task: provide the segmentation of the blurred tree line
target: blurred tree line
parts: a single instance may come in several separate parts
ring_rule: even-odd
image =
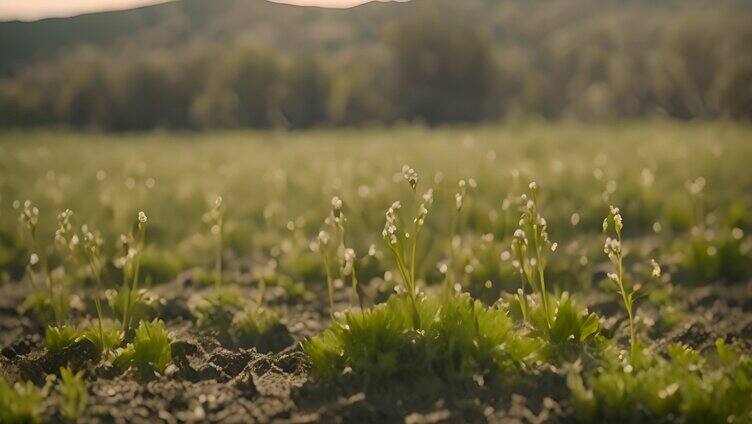
[[[0,123],[3,127],[60,125],[118,131],[160,128],[195,129],[248,127],[259,128],[301,128],[420,121],[431,125],[533,116],[549,119],[574,118],[588,120],[661,115],[682,119],[752,119],[752,26],[744,15],[705,11],[682,14],[650,30],[635,30],[640,21],[593,20],[547,37],[531,36],[520,42],[485,30],[464,19],[440,13],[414,13],[389,26],[380,41],[384,56],[354,56],[349,60],[334,60],[321,54],[289,53],[240,43],[224,46],[195,44],[175,49],[129,50],[116,56],[106,49],[80,48],[58,59],[38,63],[0,82]]]

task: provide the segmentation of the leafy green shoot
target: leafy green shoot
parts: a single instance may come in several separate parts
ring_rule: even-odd
[[[543,305],[530,296],[513,297],[511,303],[513,310],[526,311],[528,320],[533,329],[533,335],[542,339],[545,343],[544,351],[548,351],[547,358],[555,362],[559,359],[564,359],[567,348],[578,348],[590,341],[594,340],[599,333],[600,327],[599,317],[593,313],[588,313],[587,309],[580,308],[568,292],[563,292],[560,296],[551,298],[552,302],[549,306],[550,310],[545,312]],[[518,303],[521,298],[524,304]]]
[[[416,211],[415,216],[412,221],[412,227],[401,219],[399,212],[403,205],[398,201],[394,202],[387,211],[382,237],[386,245],[393,255],[402,283],[401,291],[407,295],[413,304],[413,325],[420,328],[420,314],[418,310],[417,299],[418,294],[416,275],[417,246],[420,234],[424,226],[429,207],[433,204],[433,190],[429,189],[419,198],[417,192],[419,178],[417,172],[405,164],[402,169],[403,175],[413,193],[415,199]]]
[[[158,319],[151,322],[145,321],[141,321],[135,332],[134,340],[126,346],[126,347],[114,361],[115,365],[124,370],[133,367],[137,369],[141,376],[145,378],[153,376],[156,373],[163,373],[166,367],[172,359],[171,346],[171,339],[165,328],[164,322]]]
[[[453,291],[455,282],[455,252],[458,246],[454,246],[460,241],[458,234],[461,221],[461,213],[467,194],[467,182],[463,179],[458,182],[458,190],[455,196],[455,207],[450,227],[450,236],[448,242],[447,253],[447,263],[441,268],[444,272],[444,283],[443,287],[444,295],[448,295]]]
[[[629,289],[625,284],[622,243],[622,238],[623,220],[618,207],[611,206],[608,216],[603,220],[603,231],[605,232],[612,226],[614,230],[614,238],[607,237],[604,247],[604,252],[609,258],[616,268],[616,272],[607,274],[609,279],[615,284],[618,293],[621,297],[627,314],[630,332],[630,354],[632,359],[636,358],[638,346],[634,318],[634,304],[638,286]]]
[[[61,380],[58,388],[60,397],[60,407],[61,413],[66,420],[74,421],[84,413],[89,397],[86,385],[83,379],[83,370],[75,374],[70,368],[64,367],[60,369]]]
[[[196,320],[198,327],[215,327],[227,333],[231,327],[235,314],[242,309],[243,303],[243,299],[238,290],[230,286],[226,286],[218,289],[214,289],[204,296],[194,296],[189,302],[189,307]]]
[[[135,237],[121,237],[123,252],[123,256],[120,264],[123,270],[124,283],[124,287],[127,287],[127,296],[125,296],[125,304],[123,308],[122,330],[125,335],[131,327],[131,322],[134,321],[133,316],[133,305],[134,293],[138,293],[138,289],[140,262],[140,257],[145,245],[145,236],[148,219],[146,214],[142,210],[138,214],[136,227],[137,229]]]
[[[153,292],[147,289],[139,289],[132,292],[126,284],[117,291],[111,290],[108,291],[108,303],[111,309],[116,316],[125,316],[126,314],[135,322],[139,322],[143,320],[151,320],[157,317],[164,300]]]
[[[39,217],[39,210],[30,200],[26,200],[19,218],[19,222],[28,244],[28,260],[26,264],[26,274],[31,282],[33,293],[42,293],[46,291],[46,301],[39,295],[34,295],[28,300],[26,305],[45,316],[45,310],[50,310],[54,324],[61,324],[67,312],[67,297],[65,289],[62,284],[58,284],[57,291],[54,283],[55,281],[50,270],[44,246],[40,246],[37,240]],[[37,278],[39,272],[43,275],[44,283],[40,284]]]
[[[75,343],[81,337],[81,332],[73,326],[66,324],[56,326],[48,325],[45,331],[45,346],[52,352],[59,352]]]
[[[224,237],[224,224],[225,208],[223,204],[223,200],[221,196],[217,196],[211,208],[203,217],[204,222],[209,225],[211,234],[216,237],[215,254],[215,264],[214,277],[215,287],[220,289],[223,280],[222,269],[222,257]]]
[[[347,246],[347,238],[346,225],[347,219],[343,210],[343,201],[335,195],[331,200],[332,208],[324,223],[327,228],[319,232],[317,249],[322,253],[327,279],[327,284],[331,316],[335,313],[333,296],[334,290],[334,274],[332,268],[337,267],[341,279],[346,282],[349,277],[352,290],[351,301],[363,308],[362,298],[358,284],[357,271],[357,256],[354,249]]]
[[[537,293],[542,303],[543,316],[546,326],[550,327],[552,318],[550,314],[553,310],[548,299],[549,294],[546,288],[545,273],[548,251],[556,251],[557,243],[552,243],[549,239],[546,220],[539,214],[538,195],[539,188],[536,182],[529,182],[529,194],[523,194],[520,199],[522,212],[519,224],[519,228],[515,231],[512,243],[513,265],[518,271],[523,284],[517,295],[519,303],[522,307],[523,318],[529,319],[524,296],[525,284],[529,285],[533,291]]]
[[[748,422],[752,416],[752,404],[749,400],[752,389],[752,358],[735,345],[728,346],[720,338],[716,343],[716,353],[705,356],[685,346],[673,345],[668,348],[668,357],[653,355],[637,366],[616,358],[606,358],[605,364],[585,374],[584,378],[578,370],[568,374],[567,382],[575,409],[580,418],[587,421],[614,422],[631,422],[639,419],[658,420],[668,416],[673,416],[682,422],[695,423],[718,422]]]
[[[83,249],[84,255],[89,266],[90,272],[95,282],[95,289],[93,296],[97,313],[99,334],[98,341],[94,343],[99,347],[100,351],[109,351],[112,346],[107,342],[109,335],[105,335],[105,330],[103,322],[103,310],[100,298],[103,292],[102,275],[102,269],[104,265],[104,261],[102,257],[103,242],[98,232],[89,231],[88,227],[84,226],[83,231]]]
[[[120,328],[115,325],[102,324],[102,326],[90,326],[84,329],[81,335],[81,337],[91,342],[97,349],[100,354],[108,355],[116,349],[120,345],[123,338],[123,334]]]
[[[41,405],[43,398],[43,393],[30,381],[23,383],[18,382],[12,386],[0,375],[0,423],[36,423],[40,422],[40,415]]]
[[[235,315],[232,326],[239,345],[246,348],[258,346],[262,338],[267,335],[273,330],[280,325],[280,319],[277,313],[269,309],[259,306],[253,305],[249,305],[242,311]]]
[[[406,381],[464,381],[476,374],[494,378],[504,371],[511,371],[524,367],[540,347],[538,342],[517,332],[506,310],[500,306],[486,307],[466,295],[419,298],[414,303],[411,297],[393,296],[385,303],[363,311],[348,311],[338,316],[329,329],[303,343],[304,350],[309,356],[316,376],[325,380],[338,380],[351,375],[365,382]],[[413,316],[416,310],[420,317],[417,326]]]

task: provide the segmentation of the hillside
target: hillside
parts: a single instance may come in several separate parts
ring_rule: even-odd
[[[680,119],[751,119],[752,108],[752,2],[740,0],[711,1],[707,0],[414,0],[407,2],[374,2],[350,9],[303,7],[258,0],[183,0],[135,9],[37,21],[0,23],[0,127],[67,125],[72,127],[112,130],[143,130],[157,128],[201,129],[230,127],[285,128],[382,124],[416,120],[430,125],[487,121],[521,117],[603,119],[668,116]]]
[[[201,41],[226,43],[240,41],[286,51],[323,51],[336,52],[366,49],[379,41],[385,28],[402,17],[430,9],[471,22],[488,31],[499,44],[518,43],[535,43],[567,27],[587,25],[592,22],[615,21],[619,24],[638,23],[632,31],[648,31],[652,28],[651,21],[665,21],[679,10],[714,8],[752,9],[749,2],[736,1],[714,2],[706,0],[675,1],[551,0],[531,2],[518,0],[414,0],[410,2],[375,2],[344,10],[294,6],[258,0],[181,0],[130,10],[96,13],[66,18],[54,18],[31,22],[0,22],[0,75],[8,75],[34,60],[46,60],[71,47],[87,46],[112,48],[135,43],[141,48],[174,47]]]
[[[325,9],[272,3],[264,0],[183,0],[128,10],[88,14],[74,17],[46,19],[34,22],[0,22],[0,74],[8,74],[33,60],[46,59],[66,48],[81,46],[106,47],[135,43],[148,47],[171,47],[187,44],[197,40],[227,42],[242,39],[282,49],[305,49],[313,48],[338,49],[345,44],[367,42],[376,38],[383,23],[397,16],[406,5],[375,3],[348,10]]]

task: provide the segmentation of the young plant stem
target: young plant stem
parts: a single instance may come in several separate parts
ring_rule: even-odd
[[[52,309],[55,325],[60,325],[62,312],[63,298],[64,294],[62,290],[60,292],[60,299],[58,299],[59,304],[56,305],[56,300],[54,290],[53,281],[50,275],[46,255],[42,252],[38,251],[34,230],[29,232],[32,253],[37,254],[39,263],[45,277],[47,284],[50,306]],[[37,286],[33,268],[29,263],[27,270],[30,276],[33,286]]]
[[[265,294],[267,286],[266,282],[266,278],[262,276],[259,280],[259,291],[257,303],[258,303],[259,307],[263,306],[265,297]]]
[[[403,282],[405,291],[407,291],[413,307],[413,316],[414,324],[416,328],[420,327],[420,318],[417,307],[417,299],[416,299],[414,282],[410,279],[410,275],[404,262],[403,253],[398,247],[389,246],[397,262],[398,271],[399,271]]]
[[[98,319],[98,325],[100,336],[100,340],[103,344],[102,348],[105,349],[103,325],[103,313],[101,305],[100,296],[102,289],[101,274],[100,276],[99,267],[95,264],[95,260],[93,257],[89,257],[89,263],[90,269],[95,280],[96,286],[96,290],[94,298],[95,306],[97,311]]]
[[[356,267],[355,260],[353,260],[351,281],[352,287],[354,293],[357,298],[361,311],[363,311],[364,310],[362,298],[360,294],[356,272]]]
[[[544,309],[547,326],[550,328],[551,324],[550,321],[551,319],[549,315],[551,312],[548,307],[547,294],[545,282],[544,268],[545,266],[542,251],[542,241],[540,226],[538,221],[539,215],[537,207],[537,200],[534,190],[531,194],[533,201],[533,206],[531,211],[533,232],[533,239],[535,244],[536,258],[536,266],[538,273],[538,280],[542,304]]]
[[[457,232],[457,224],[459,213],[456,209],[454,215],[453,213],[450,229],[450,235],[448,245],[448,262],[446,270],[444,285],[444,295],[447,296],[452,293],[452,286],[454,278],[454,264],[455,260],[454,255],[454,248],[453,241]]]
[[[415,286],[416,260],[416,254],[418,241],[418,237],[420,232],[420,229],[416,223],[414,230],[414,235],[413,242],[411,248],[410,271],[410,279],[412,288],[414,293]]]
[[[328,255],[324,251],[324,259],[325,269],[327,276],[327,282],[328,296],[330,308],[330,315],[333,320],[335,311],[334,306],[334,290]]]
[[[636,357],[636,334],[633,315],[633,304],[630,296],[627,295],[624,284],[623,254],[620,252],[617,256],[617,269],[619,290],[626,308],[628,317],[628,321],[630,329],[630,358],[631,362],[634,362]],[[621,244],[621,230],[616,231],[617,239]]]
[[[138,293],[138,281],[140,266],[140,260],[141,252],[144,246],[145,238],[145,225],[139,224],[138,228],[137,241],[136,243],[137,249],[134,259],[132,282],[129,286],[124,316],[123,329],[124,335],[130,327],[132,316],[132,298],[134,293]]]
[[[217,223],[218,227],[218,237],[215,255],[215,285],[218,290],[221,287],[222,281],[222,261],[223,239],[223,217],[220,215]]]

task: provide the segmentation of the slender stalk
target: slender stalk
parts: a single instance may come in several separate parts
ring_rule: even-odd
[[[628,318],[630,329],[630,356],[633,362],[635,358],[636,346],[636,333],[634,324],[632,302],[629,300],[623,285],[623,272],[621,263],[620,259],[619,270],[620,291],[627,310]]]
[[[97,311],[98,319],[98,326],[100,334],[100,340],[102,343],[102,348],[105,349],[103,325],[103,313],[100,299],[100,295],[102,288],[101,276],[98,268],[95,263],[95,259],[93,257],[89,257],[89,264],[90,268],[95,280],[96,286],[96,292],[94,298],[95,306]]]
[[[533,237],[535,245],[536,255],[536,266],[538,273],[538,281],[541,295],[541,299],[545,312],[546,322],[548,327],[551,327],[548,304],[547,293],[545,284],[544,267],[545,267],[544,260],[542,253],[542,246],[541,233],[539,221],[539,214],[537,204],[537,198],[535,190],[531,190],[531,195],[533,202],[531,213],[533,233]]]
[[[353,260],[351,282],[353,291],[358,299],[358,303],[362,312],[364,310],[362,298],[359,291],[358,284],[356,266],[356,260]]]
[[[262,307],[265,298],[265,294],[267,286],[265,277],[262,276],[259,280],[259,286],[258,305]]]
[[[215,284],[216,288],[220,288],[222,281],[222,275],[223,271],[222,262],[223,238],[223,217],[220,215],[218,222],[218,242],[216,247],[215,258]]]
[[[453,241],[457,231],[457,224],[459,212],[455,210],[455,212],[452,217],[449,241],[448,244],[448,262],[445,276],[444,289],[445,295],[448,295],[452,293],[451,287],[453,283],[454,277],[454,262],[455,262]]]
[[[32,253],[37,255],[42,271],[47,283],[48,294],[53,314],[55,325],[60,325],[62,310],[64,292],[60,289],[60,299],[57,300],[58,304],[56,306],[56,299],[53,282],[49,272],[49,269],[45,254],[37,249],[36,237],[34,231],[30,231],[30,237]],[[36,286],[36,282],[33,269],[29,264],[28,269],[33,285]]]
[[[330,307],[330,313],[332,320],[334,317],[335,308],[334,310],[333,284],[328,256],[329,255],[325,254],[324,255],[325,270],[327,275],[327,281],[328,295]]]
[[[133,294],[138,292],[138,283],[140,267],[140,258],[145,241],[146,217],[142,211],[139,215],[139,220],[136,244],[136,252],[133,261],[134,267],[133,271],[132,282],[129,286],[124,315],[123,331],[124,335],[130,327],[132,316],[132,310],[131,312]]]
[[[140,256],[141,252],[139,251],[134,259],[135,261],[135,266],[134,270],[132,283],[129,290],[128,297],[128,319],[126,325],[128,326],[125,328],[130,328],[132,317],[132,311],[129,310],[132,308],[132,298],[134,293],[138,293],[138,283],[140,267]]]
[[[636,356],[636,333],[633,314],[633,304],[631,298],[628,296],[624,287],[624,278],[623,255],[621,250],[617,256],[617,267],[619,290],[626,308],[630,330],[630,357],[631,361],[634,361]],[[617,239],[621,244],[621,230],[616,231]]]

